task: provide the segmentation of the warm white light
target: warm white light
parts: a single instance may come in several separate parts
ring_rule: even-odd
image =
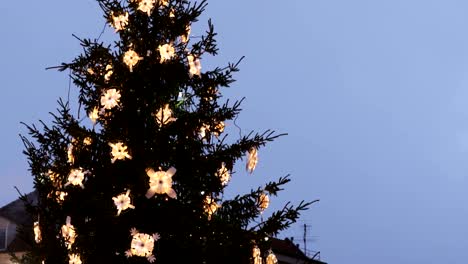
[[[130,192],[130,190],[126,190],[128,191],[124,194],[122,194],[112,198],[116,207],[117,207],[118,211],[117,215],[121,215],[120,214],[122,211],[131,208],[129,209],[134,209],[135,207],[131,204],[131,200],[129,196]]]
[[[252,255],[254,264],[262,264],[261,252],[259,248],[255,245],[253,249]]]
[[[99,110],[96,106],[88,115],[88,116],[91,120],[94,125],[99,117]]]
[[[69,264],[82,264],[82,262],[80,256],[77,254],[72,254],[70,255],[69,256]]]
[[[115,89],[108,89],[101,97],[100,102],[104,109],[108,109],[109,110],[116,106],[118,106],[121,96],[120,92]]]
[[[71,217],[69,216],[67,216],[66,220],[66,224],[62,226],[61,230],[63,238],[64,238],[67,248],[70,249],[73,244],[74,243],[77,236],[75,229],[73,225],[71,225]]]
[[[105,81],[109,81],[113,73],[113,69],[112,65],[108,64],[110,65],[107,65],[105,69],[106,71],[106,73],[104,77]]]
[[[117,32],[126,28],[125,27],[128,25],[128,21],[129,13],[127,12],[124,13],[126,14],[121,14],[117,16],[112,15],[112,25],[115,29],[116,33]]]
[[[258,205],[260,209],[261,213],[269,207],[270,199],[268,195],[264,193],[262,193],[258,199]]]
[[[267,257],[266,260],[266,264],[277,264],[278,262],[278,261],[274,253],[270,251],[270,252]]]
[[[176,118],[173,118],[172,115],[172,110],[170,109],[168,104],[167,104],[163,107],[165,108],[160,108],[156,114],[156,120],[160,126],[163,124],[167,124],[176,120]]]
[[[134,228],[131,229],[132,238],[130,250],[125,251],[127,257],[135,256],[146,257],[149,262],[154,262],[155,258],[152,252],[154,248],[154,242],[160,238],[159,234],[156,233],[152,235],[140,233]]]
[[[83,182],[85,175],[81,168],[79,169],[72,169],[68,177],[68,182],[64,185],[66,186],[70,185],[79,186],[83,188],[84,188]]]
[[[189,41],[191,30],[191,26],[189,25],[186,26],[186,31],[185,35],[182,35],[181,38],[181,42],[183,43],[187,43]]]
[[[149,167],[146,171],[147,174],[150,179],[149,182],[150,187],[145,195],[148,199],[152,197],[156,194],[167,194],[171,198],[175,199],[177,197],[176,193],[172,188],[172,177],[176,172],[176,170],[173,166],[166,171],[155,171]]]
[[[248,154],[248,159],[247,163],[246,168],[248,172],[252,173],[256,167],[256,166],[258,162],[258,157],[257,150],[255,147],[251,147]]]
[[[127,50],[129,51],[125,52],[123,60],[125,64],[129,67],[131,73],[133,70],[133,66],[135,66],[139,61],[143,59],[143,58],[139,56],[136,52],[132,50]]]
[[[175,54],[175,48],[170,44],[163,44],[165,45],[160,45],[158,48],[160,55],[160,63],[162,63],[171,59]]]
[[[35,222],[34,223],[34,231],[35,241],[36,243],[40,243],[42,239],[41,231],[40,229],[39,222],[37,221]]]
[[[131,159],[132,158],[129,154],[127,150],[127,146],[126,146],[121,142],[117,142],[119,143],[109,143],[109,146],[112,148],[111,153],[112,157],[111,162],[113,163],[117,160]]]
[[[201,64],[199,59],[194,57],[193,55],[188,55],[187,58],[188,60],[190,77],[192,77],[195,75],[196,75],[200,76],[201,72]]]
[[[204,202],[204,210],[205,212],[208,216],[208,220],[211,220],[211,216],[217,211],[217,209],[221,207],[220,205],[216,203],[215,199],[209,196],[206,196]]]
[[[154,0],[140,0],[139,3],[138,10],[139,10],[145,13],[149,16],[151,15],[151,12],[154,7],[156,1]]]
[[[222,185],[227,185],[231,177],[230,174],[229,170],[225,167],[225,163],[223,162],[220,169],[218,169],[217,174],[216,174],[219,178],[221,182]]]

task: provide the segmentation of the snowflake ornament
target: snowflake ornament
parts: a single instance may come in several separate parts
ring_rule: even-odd
[[[169,104],[167,104],[163,107],[165,108],[160,108],[156,114],[156,120],[161,127],[163,124],[167,124],[171,122],[176,121],[177,119],[172,117],[172,111],[169,107]]]
[[[252,173],[256,167],[256,166],[258,162],[258,157],[257,150],[255,147],[251,147],[248,153],[248,158],[246,166],[246,170],[250,173]]]
[[[132,159],[127,150],[127,146],[126,146],[121,142],[117,142],[119,143],[109,143],[109,146],[112,148],[111,153],[112,157],[111,162],[113,163],[117,160],[123,160],[127,158],[130,159]]]
[[[114,16],[112,13],[112,25],[115,29],[115,32],[117,32],[121,30],[124,30],[127,25],[128,25],[129,17],[129,13],[127,12],[124,13],[126,14],[121,14],[117,16]]]
[[[159,45],[158,48],[160,55],[160,63],[162,63],[171,59],[175,54],[175,48],[170,44],[166,44],[162,45]]]
[[[216,202],[212,197],[208,196],[206,196],[204,201],[204,205],[203,207],[205,212],[208,216],[208,220],[211,220],[211,216],[217,211],[217,209],[221,207],[220,205],[216,203]]]
[[[152,252],[154,248],[154,242],[159,240],[160,236],[156,233],[152,235],[140,233],[133,227],[131,230],[132,239],[130,249],[125,252],[127,258],[133,256],[146,257],[149,262],[151,263],[155,261],[155,258]]]
[[[262,212],[268,208],[270,203],[270,199],[268,195],[264,193],[262,193],[259,198],[258,197],[257,203],[259,207],[261,212]]]
[[[139,56],[136,52],[132,50],[127,50],[129,51],[125,52],[123,60],[125,64],[129,67],[131,73],[133,70],[133,66],[135,66],[139,61],[143,59],[143,58]]]
[[[231,177],[229,170],[225,167],[225,163],[224,162],[221,164],[221,168],[217,170],[216,176],[219,177],[220,180],[222,185],[225,186],[229,181]]]
[[[115,89],[108,89],[101,97],[100,101],[103,108],[109,110],[117,106],[118,106],[121,96],[120,92]]]
[[[124,194],[122,194],[112,198],[118,210],[117,215],[120,215],[121,212],[127,209],[134,209],[135,207],[131,204],[131,200],[129,196],[130,192],[130,190],[126,190],[128,191]]]
[[[278,264],[278,261],[274,253],[270,250],[270,251],[266,259],[266,264]]]
[[[150,16],[156,2],[156,0],[140,0],[138,4],[138,8],[137,9],[145,13],[147,13],[148,16]]]
[[[70,254],[69,257],[69,264],[82,264],[82,262],[80,256],[77,254]]]
[[[42,241],[42,237],[40,228],[39,223],[37,220],[35,223],[34,221],[34,233],[35,241],[36,243],[40,243]]]
[[[148,199],[152,197],[156,194],[167,194],[171,198],[176,199],[177,195],[175,191],[172,188],[172,177],[176,172],[176,170],[173,166],[166,171],[158,170],[160,171],[155,171],[149,167],[146,171],[147,174],[150,179],[149,182],[150,187],[145,195]]]
[[[84,188],[83,181],[85,177],[85,172],[80,168],[78,169],[72,169],[68,177],[68,182],[64,185],[66,186],[70,185],[79,186],[82,188]]]
[[[75,241],[77,235],[75,231],[75,229],[73,225],[71,225],[71,217],[69,216],[67,216],[66,220],[66,224],[61,227],[62,238],[63,237],[65,241],[65,243],[68,249],[71,249],[71,247]]]
[[[189,67],[189,71],[190,77],[194,77],[192,76],[196,75],[200,76],[201,74],[201,64],[199,59],[194,57],[193,55],[189,55],[187,56]]]

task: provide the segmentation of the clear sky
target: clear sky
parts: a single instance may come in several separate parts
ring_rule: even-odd
[[[301,224],[310,224],[308,249],[321,250],[322,260],[332,263],[394,264],[437,263],[465,264],[468,256],[468,2],[464,0],[304,0],[276,1],[257,0],[217,1],[211,0],[206,15],[196,27],[202,29],[208,17],[212,18],[219,35],[220,57],[203,59],[204,67],[238,59],[245,55],[236,83],[224,93],[230,97],[247,97],[238,123],[245,131],[271,128],[289,135],[260,150],[260,165],[252,176],[239,171],[230,188],[231,192],[247,189],[291,172],[294,180],[279,197],[271,200],[277,209],[288,200],[294,201],[322,199],[303,216]],[[15,185],[25,192],[32,191],[32,183],[18,134],[26,132],[19,122],[33,123],[40,119],[50,121],[48,113],[56,108],[56,98],[67,96],[68,78],[66,74],[43,69],[70,60],[80,53],[80,48],[72,33],[82,37],[97,37],[105,24],[94,0],[68,1],[58,0],[36,1],[29,0],[20,4],[15,1],[6,1],[0,5],[0,49],[2,53],[0,63],[0,110],[3,114],[1,136],[0,169],[0,206],[16,198]],[[282,236],[302,236],[300,226],[296,226]]]

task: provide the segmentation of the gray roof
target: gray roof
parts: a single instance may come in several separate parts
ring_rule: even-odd
[[[26,210],[25,206],[24,201],[18,198],[14,201],[0,208],[0,216],[6,218],[12,222],[21,225],[31,225],[32,221],[29,215]],[[36,191],[26,194],[26,199],[33,204],[37,204],[38,196]]]

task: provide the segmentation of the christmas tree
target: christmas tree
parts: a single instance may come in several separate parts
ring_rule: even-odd
[[[275,196],[290,179],[286,176],[253,190],[249,193],[229,199],[222,196],[237,163],[245,162],[246,171],[237,174],[253,173],[257,163],[257,153],[262,146],[282,135],[269,130],[261,133],[252,132],[239,138],[229,137],[224,128],[239,115],[242,100],[233,102],[222,98],[221,91],[233,82],[233,75],[238,69],[238,63],[229,63],[225,66],[202,71],[201,60],[204,55],[216,55],[218,50],[213,25],[209,21],[206,33],[199,37],[191,37],[191,28],[206,7],[206,1],[192,3],[187,0],[97,0],[104,13],[104,17],[116,33],[117,39],[113,44],[107,44],[97,39],[79,39],[84,52],[70,63],[64,63],[57,68],[62,71],[69,70],[74,83],[79,90],[79,110],[77,116],[72,115],[69,103],[61,100],[51,126],[41,122],[41,127],[28,125],[31,140],[23,136],[39,203],[29,205],[28,210],[34,219],[34,241],[31,251],[21,259],[23,263],[253,263],[275,263],[275,257],[269,247],[269,239],[288,227],[298,219],[300,211],[307,209],[310,203],[304,201],[295,206],[288,203],[280,210],[272,213],[264,219],[260,216],[268,206],[270,196]]]

